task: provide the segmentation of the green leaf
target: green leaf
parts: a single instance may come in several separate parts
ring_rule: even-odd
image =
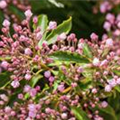
[[[120,76],[120,70],[113,70],[113,71],[116,75]]]
[[[10,74],[11,73],[5,72],[3,73],[1,73],[0,76],[0,87],[3,87],[7,85],[10,81],[10,76],[9,78]]]
[[[1,9],[0,11],[0,29],[2,27],[2,23],[4,19],[4,15]]]
[[[30,83],[29,83],[31,87],[34,87],[41,78],[43,78],[43,76],[39,74],[39,75],[34,76],[30,81]]]
[[[11,4],[11,5],[8,6],[8,8],[11,13],[16,15],[16,16],[20,21],[25,17],[23,12],[19,9],[18,10],[17,6]]]
[[[82,63],[89,63],[89,60],[83,56],[80,55],[76,53],[66,52],[62,51],[59,51],[55,52],[49,56],[52,58],[54,59],[52,60],[61,61],[71,62]]]
[[[64,21],[63,22],[63,23],[59,25],[56,29],[51,32],[46,39],[47,39],[49,45],[50,44],[55,43],[57,40],[58,35],[62,34],[60,33],[64,33],[68,34],[72,27],[72,18],[71,16],[68,20]]]
[[[89,120],[89,118],[88,118],[86,113],[79,107],[71,107],[71,109],[73,113],[77,119],[78,120]]]
[[[84,43],[83,50],[83,54],[87,57],[92,58],[92,56],[93,58],[92,53],[89,47],[86,43]]]
[[[104,119],[107,120],[117,120],[114,109],[109,105],[105,108],[98,108],[100,112],[100,115],[103,116]]]
[[[46,34],[47,32],[45,32],[47,28],[47,25],[48,25],[48,17],[45,14],[42,14],[38,16],[38,25],[37,26],[35,24],[33,24],[33,28],[36,29],[36,27],[40,26],[42,35],[43,34],[42,39],[39,42],[38,45],[41,46],[44,40],[45,40]],[[44,34],[43,33],[44,33]]]
[[[120,93],[120,86],[116,86],[115,89],[116,90]]]
[[[37,27],[34,23],[33,26],[34,30],[35,29],[39,26],[41,29],[42,34],[45,30],[46,30],[48,22],[48,18],[47,15],[43,14],[42,14],[38,16],[38,22]]]

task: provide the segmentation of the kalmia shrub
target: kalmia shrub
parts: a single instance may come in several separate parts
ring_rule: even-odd
[[[50,21],[48,24],[48,19],[46,15],[34,16],[30,9],[25,12],[26,19],[21,22],[21,24],[11,24],[10,20],[5,19],[3,22],[3,27],[1,30],[3,34],[0,35],[0,73],[0,120],[67,120],[106,120],[102,114],[103,112],[107,116],[111,118],[111,120],[116,120],[116,117],[114,111],[111,115],[112,108],[107,101],[108,96],[115,96],[120,90],[119,86],[120,84],[120,76],[119,72],[120,68],[120,49],[119,51],[120,42],[117,36],[112,37],[108,35],[104,35],[102,40],[100,41],[98,36],[94,33],[90,34],[90,39],[83,39],[85,38],[78,39],[74,33],[68,34],[71,28],[72,24],[71,22],[72,18],[70,18],[59,25],[54,21]],[[105,18],[109,24],[113,24],[115,20],[114,16],[110,14]],[[10,32],[10,27],[13,27],[14,32]],[[31,21],[34,24],[31,28]],[[108,28],[105,27],[108,32]]]

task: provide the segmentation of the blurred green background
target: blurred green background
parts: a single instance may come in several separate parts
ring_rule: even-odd
[[[101,36],[103,32],[103,28],[102,25],[104,21],[104,15],[100,14],[101,13],[94,14],[93,12],[93,8],[96,4],[98,2],[94,1],[90,1],[84,0],[86,1],[80,0],[28,0],[28,3],[32,6],[32,10],[36,15],[43,14],[47,14],[50,21],[51,20],[55,20],[59,23],[58,24],[62,22],[64,20],[68,19],[69,16],[72,16],[73,20],[73,24],[72,31],[70,31],[76,33],[78,38],[82,37],[85,38],[89,38],[90,34],[93,32],[94,32]],[[11,11],[11,14],[16,14],[17,17],[21,20],[22,20],[24,16],[23,11],[22,11],[16,7],[17,6],[11,4],[11,5],[8,6],[9,11]],[[4,18],[3,12],[0,9],[0,22],[2,22]],[[25,0],[20,0],[23,1]]]

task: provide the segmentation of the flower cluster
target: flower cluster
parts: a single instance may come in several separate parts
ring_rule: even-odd
[[[16,7],[16,10],[17,8],[19,13],[19,10],[22,11],[24,11],[31,8],[30,4],[29,6],[29,1],[27,0],[23,1],[25,0],[1,0],[0,3],[0,10],[4,13],[4,17],[8,19],[12,18],[11,19],[15,22],[19,22],[21,20],[18,19],[19,17],[16,13],[15,14],[10,6],[12,6],[12,5]],[[23,14],[21,12],[20,13]]]
[[[9,74],[9,79],[5,85],[0,88],[4,91],[2,94],[0,92],[0,119],[8,120],[13,119],[28,120],[32,120],[36,119],[40,120],[48,120],[52,119],[59,120],[77,120],[77,111],[81,113],[80,111],[85,112],[85,114],[88,119],[101,120],[105,119],[99,115],[99,109],[105,109],[109,105],[105,99],[106,98],[116,91],[120,84],[120,76],[118,72],[120,68],[120,48],[119,50],[120,42],[118,39],[112,38],[106,35],[101,42],[98,36],[94,33],[92,33],[89,40],[81,38],[82,39],[78,39],[74,33],[67,35],[67,32],[63,32],[59,34],[56,34],[60,28],[55,21],[50,21],[48,27],[42,32],[42,26],[40,26],[39,17],[33,17],[32,19],[33,14],[29,9],[25,13],[26,19],[22,21],[20,25],[16,24],[13,24],[14,33],[11,33],[10,30],[11,23],[6,18],[4,21],[2,30],[3,34],[0,35],[0,62],[0,70],[1,74],[5,73]],[[114,24],[115,20],[114,16],[108,13],[106,19],[109,24]],[[52,34],[54,40],[50,43],[47,39],[50,37],[49,33]],[[33,22],[33,29],[31,29],[30,23],[31,19]],[[46,34],[48,36],[46,39]]]
[[[120,0],[114,0],[116,1],[112,0],[100,0],[98,1],[96,6],[94,6],[94,9],[93,9],[95,13],[99,11],[103,14],[109,12],[110,11],[117,6],[120,5]]]

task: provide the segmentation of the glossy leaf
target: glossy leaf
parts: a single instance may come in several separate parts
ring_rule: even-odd
[[[84,42],[83,52],[86,57],[92,58],[92,54],[91,50],[87,44],[85,43]]]
[[[41,78],[43,78],[43,76],[39,74],[39,75],[34,76],[30,81],[30,83],[29,83],[31,87],[34,87]]]
[[[48,18],[47,15],[43,14],[42,14],[38,16],[38,22],[37,26],[34,24],[33,23],[33,28],[35,29],[37,29],[35,28],[39,26],[41,29],[42,34],[45,30],[46,30],[48,22]]]
[[[98,109],[100,110],[100,115],[103,116],[104,119],[107,120],[117,120],[117,117],[116,117],[114,109],[109,105],[105,108]]]
[[[64,21],[63,22],[63,23],[59,25],[56,29],[51,32],[46,39],[47,39],[49,45],[50,44],[55,43],[57,40],[58,35],[59,35],[64,32],[64,33],[68,34],[71,29],[72,25],[72,20],[71,16],[68,20]]]
[[[73,113],[77,119],[78,120],[89,120],[89,118],[88,118],[86,113],[79,107],[71,107],[71,109]]]
[[[41,32],[43,35],[41,40],[39,41],[38,45],[41,46],[43,42],[44,41],[46,36],[46,32],[45,32],[47,28],[48,22],[48,17],[44,14],[42,14],[38,16],[38,23],[37,27],[34,23],[33,27],[34,29],[39,26],[41,28]],[[43,33],[44,33],[45,34],[43,34]]]
[[[60,61],[72,62],[76,63],[74,62],[81,63],[89,63],[89,60],[83,56],[80,55],[76,53],[67,52],[61,51],[57,51],[59,52],[56,52],[50,55],[51,58],[53,58],[53,60]]]
[[[10,81],[10,77],[9,79],[10,73],[6,72],[2,73],[0,75],[0,87],[2,87],[6,86],[6,83],[7,85]]]

